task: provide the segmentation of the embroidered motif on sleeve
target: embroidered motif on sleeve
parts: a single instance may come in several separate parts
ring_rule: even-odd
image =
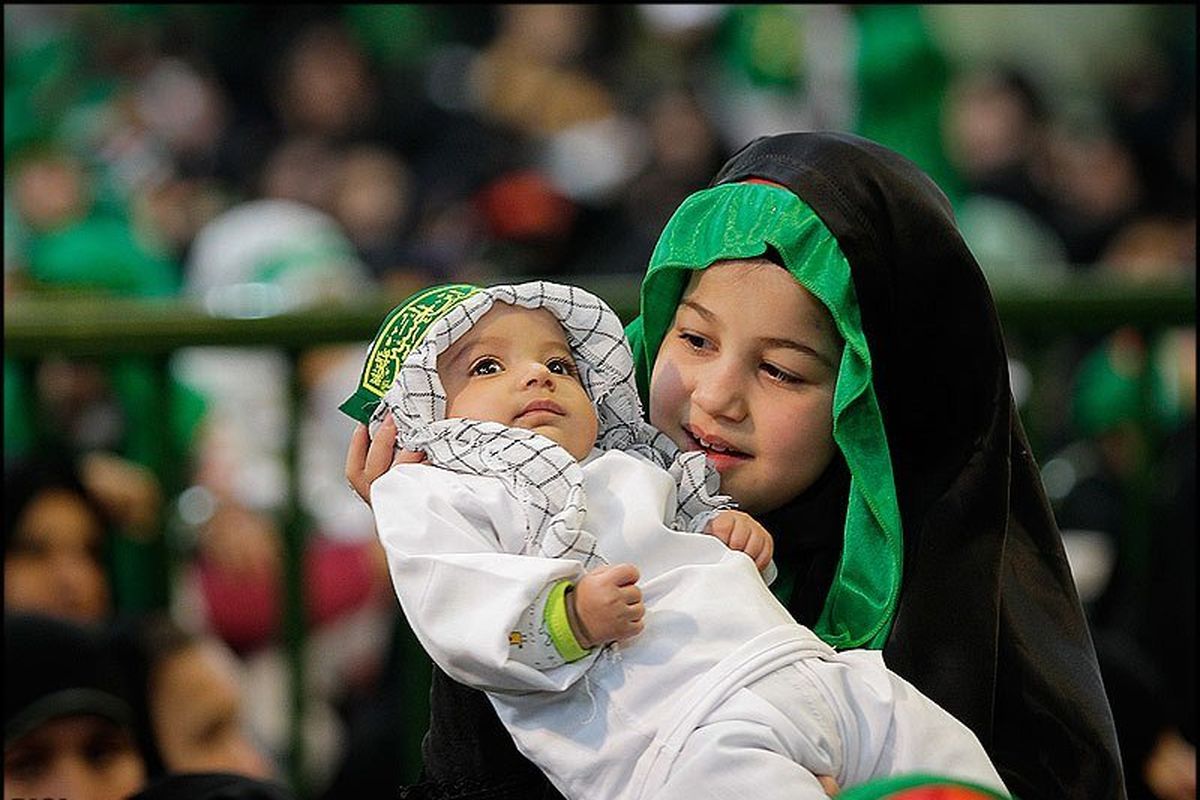
[[[539,670],[547,670],[567,663],[565,658],[559,653],[553,642],[545,622],[545,606],[555,584],[551,584],[544,589],[527,609],[522,613],[516,629],[509,636],[509,657],[513,660],[527,665]]]

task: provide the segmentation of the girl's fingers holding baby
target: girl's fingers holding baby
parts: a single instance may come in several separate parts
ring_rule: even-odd
[[[388,415],[383,420],[375,435],[371,437],[368,427],[360,423],[356,426],[352,434],[345,465],[345,475],[352,489],[370,506],[370,485],[396,464],[417,463],[427,460],[425,453],[395,449],[396,425],[394,418]]]
[[[351,487],[361,499],[370,504],[370,497],[369,492],[370,480],[366,479],[366,468],[371,440],[367,427],[359,422],[352,433],[345,466],[345,476]]]
[[[346,459],[345,472],[347,479],[360,472],[366,460],[366,456],[370,442],[370,436],[367,427],[361,423],[357,423],[352,433]]]
[[[384,418],[371,440],[364,466],[364,476],[369,484],[386,472],[392,464],[397,429],[395,420],[389,413]]]
[[[412,451],[400,449],[396,451],[395,455],[392,461],[392,465],[419,463],[426,461],[427,457],[425,453],[421,451]]]

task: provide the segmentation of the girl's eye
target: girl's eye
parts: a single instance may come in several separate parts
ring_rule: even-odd
[[[553,358],[546,364],[549,371],[555,374],[567,375],[575,377],[578,377],[578,370],[574,363],[570,360],[565,358]]]
[[[469,374],[473,376],[478,375],[489,375],[498,373],[503,371],[503,366],[498,360],[492,357],[484,357],[475,362],[470,369]]]
[[[696,350],[704,349],[709,343],[705,337],[685,331],[681,331],[678,335],[681,340],[688,346]]]
[[[768,363],[764,363],[759,367],[771,380],[783,384],[796,384],[802,382],[802,378],[799,377]]]

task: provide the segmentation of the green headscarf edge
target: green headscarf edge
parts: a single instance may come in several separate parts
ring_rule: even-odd
[[[846,344],[839,367],[833,403],[833,438],[844,455],[851,477],[842,556],[814,632],[834,648],[882,648],[890,631],[902,578],[903,543],[900,514],[887,440],[871,376],[871,361],[848,263],[835,238],[812,209],[790,190],[756,183],[731,183],[705,189],[688,196],[668,222],[653,253],[641,289],[641,314],[625,328],[634,353],[639,391],[647,400],[651,367],[673,318],[691,272],[704,269],[719,260],[761,257],[770,245],[778,252],[791,275],[827,308]]]

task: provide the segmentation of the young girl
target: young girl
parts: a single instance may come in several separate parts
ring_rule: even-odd
[[[731,158],[709,188],[688,198],[666,226],[643,282],[641,315],[628,328],[651,421],[684,449],[704,449],[722,474],[722,487],[773,534],[779,578],[772,588],[794,616],[835,647],[881,649],[888,665],[977,733],[1012,794],[1022,798],[1124,798],[1125,792],[1112,719],[1062,544],[1012,399],[1002,336],[987,284],[955,225],[949,204],[933,182],[906,158],[847,133],[799,133],[759,138]],[[473,791],[492,797],[544,797],[540,775],[516,754],[483,697],[434,671],[430,730],[423,749],[426,775],[442,795]],[[839,358],[822,351],[820,315],[806,320],[802,302],[786,332],[763,326],[764,310],[798,285],[827,312],[845,345]],[[371,455],[362,429],[348,452],[347,474],[361,495],[390,459],[390,444]]]

